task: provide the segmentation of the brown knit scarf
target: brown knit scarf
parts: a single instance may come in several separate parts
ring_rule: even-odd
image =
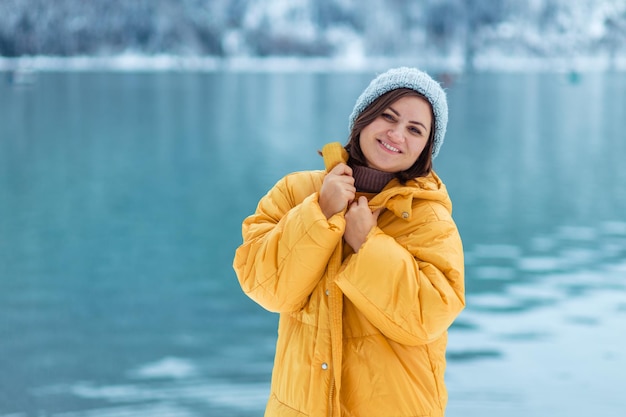
[[[365,166],[351,165],[353,172],[353,176],[355,180],[355,185],[357,192],[372,193],[378,193],[395,177],[395,173],[390,173],[381,171]]]

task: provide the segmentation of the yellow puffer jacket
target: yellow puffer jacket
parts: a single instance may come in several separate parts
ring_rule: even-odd
[[[270,396],[265,415],[269,417],[340,416],[363,417],[443,416],[447,400],[444,378],[447,329],[464,307],[464,265],[461,239],[451,215],[451,203],[444,185],[434,173],[402,185],[394,180],[368,202],[372,210],[385,207],[366,241],[356,254],[344,249],[342,239],[346,223],[342,213],[327,220],[317,203],[325,171],[310,171],[290,174],[279,181],[260,201],[255,213],[243,222],[243,242],[235,254],[234,267],[243,291],[266,310],[280,313],[278,337]]]

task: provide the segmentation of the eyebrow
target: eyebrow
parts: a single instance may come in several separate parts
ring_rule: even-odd
[[[409,123],[412,123],[417,125],[421,125],[424,129],[428,130],[424,123],[417,121],[409,121]],[[400,117],[400,113],[394,109],[390,106],[389,105],[389,109],[397,116]]]

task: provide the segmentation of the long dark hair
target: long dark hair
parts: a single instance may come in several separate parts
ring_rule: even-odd
[[[414,96],[422,98],[428,102],[424,96],[414,90],[406,88],[399,88],[391,91],[380,96],[365,109],[356,119],[351,130],[348,143],[345,147],[349,154],[349,164],[367,166],[367,162],[360,145],[360,134],[363,129],[383,113],[388,107],[401,98],[409,96]],[[411,179],[428,175],[432,169],[432,153],[435,127],[434,118],[431,105],[432,124],[430,134],[425,147],[416,161],[411,167],[404,171],[397,172],[396,177],[402,184]]]

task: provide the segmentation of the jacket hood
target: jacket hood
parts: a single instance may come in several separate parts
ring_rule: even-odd
[[[397,215],[408,221],[411,219],[411,208],[414,204],[414,200],[419,200],[423,202],[431,202],[438,203],[444,206],[449,213],[452,213],[452,204],[445,185],[433,171],[427,176],[407,181],[406,185],[402,185],[397,179],[393,179],[383,190],[369,201],[369,206],[373,211],[383,206],[391,210]]]

